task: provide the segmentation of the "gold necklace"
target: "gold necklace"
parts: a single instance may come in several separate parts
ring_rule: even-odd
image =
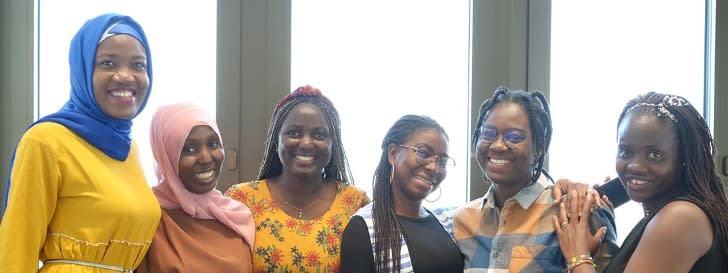
[[[281,198],[277,199],[292,208],[296,209],[298,211],[298,215],[297,218],[301,219],[302,217],[303,211],[307,209],[319,201],[324,189],[326,185],[324,183],[321,188],[319,190],[317,195],[315,199],[313,200],[303,208],[300,208],[286,201]]]

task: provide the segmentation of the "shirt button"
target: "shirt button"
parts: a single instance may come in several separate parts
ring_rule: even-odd
[[[493,254],[493,257],[496,258],[499,256],[497,252]]]

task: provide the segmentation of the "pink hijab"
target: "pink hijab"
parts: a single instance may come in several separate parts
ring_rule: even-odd
[[[216,219],[226,226],[230,228],[246,240],[252,253],[253,249],[255,227],[251,212],[248,207],[234,200],[224,196],[216,189],[203,194],[196,194],[188,191],[182,183],[178,175],[179,160],[183,146],[193,127],[200,125],[206,125],[212,128],[219,137],[220,133],[215,121],[206,110],[192,104],[173,104],[160,107],[154,115],[152,121],[150,134],[151,144],[155,161],[155,171],[159,182],[152,189],[163,209],[181,209],[194,218],[201,219]],[[222,147],[222,140],[219,141]]]

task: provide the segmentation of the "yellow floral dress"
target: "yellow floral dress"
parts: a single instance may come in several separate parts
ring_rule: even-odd
[[[340,264],[340,243],[343,232],[351,217],[357,210],[370,202],[364,191],[348,184],[337,182],[337,194],[329,210],[321,218],[309,220],[302,220],[290,216],[280,209],[271,195],[266,180],[242,183],[233,186],[224,194],[245,204],[252,210],[256,228],[253,258],[253,272],[257,273],[312,272],[339,272]]]

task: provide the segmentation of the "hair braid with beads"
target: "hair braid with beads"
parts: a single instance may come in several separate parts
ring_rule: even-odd
[[[659,105],[671,113],[675,119],[675,126],[678,149],[678,164],[685,164],[683,168],[678,167],[677,185],[703,209],[711,221],[717,242],[722,243],[721,254],[724,260],[728,259],[728,199],[716,169],[715,158],[717,151],[709,127],[698,111],[690,104],[678,106],[672,106],[668,103],[663,103],[666,97],[678,98],[686,102],[684,98],[653,92],[639,96],[629,101],[624,108],[619,118],[619,125],[628,113],[639,111],[656,111],[656,107],[633,107],[640,103],[651,105]],[[724,272],[728,272],[728,267],[724,267]]]
[[[354,183],[350,172],[347,159],[341,137],[341,125],[339,114],[331,101],[327,98],[317,89],[308,85],[299,88],[282,98],[275,107],[274,111],[271,118],[265,144],[263,162],[259,171],[258,178],[260,180],[281,175],[283,167],[277,151],[277,141],[284,121],[294,107],[302,103],[310,103],[315,105],[320,108],[325,118],[330,131],[331,131],[332,151],[330,160],[323,170],[323,178],[324,182],[331,181],[339,181],[345,183]]]
[[[410,138],[416,130],[433,128],[437,130],[447,137],[445,130],[434,120],[426,116],[414,115],[405,115],[398,119],[387,132],[382,142],[381,147],[382,151],[379,163],[375,171],[373,178],[373,207],[372,211],[374,223],[375,245],[374,260],[375,272],[399,272],[400,264],[400,256],[401,238],[407,236],[397,219],[394,208],[394,197],[392,191],[392,184],[390,180],[393,172],[392,165],[389,161],[388,154],[388,150],[391,145],[400,145]],[[393,268],[388,268],[389,257],[396,257],[392,260]]]
[[[481,105],[472,140],[473,149],[477,148],[477,144],[480,137],[480,129],[483,123],[490,112],[497,104],[505,102],[516,103],[522,106],[525,110],[528,116],[533,143],[538,155],[534,163],[530,184],[538,180],[542,172],[550,179],[547,172],[543,168],[545,158],[548,152],[552,135],[552,127],[549,104],[543,93],[539,91],[510,90],[504,87],[498,87],[490,98],[484,101]]]

